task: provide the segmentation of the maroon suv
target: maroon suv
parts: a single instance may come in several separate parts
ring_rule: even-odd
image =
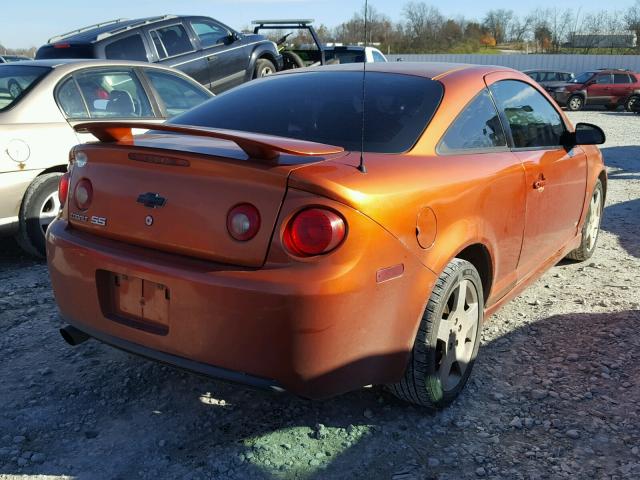
[[[573,80],[564,84],[550,86],[546,89],[559,105],[573,111],[581,110],[586,105],[601,105],[613,111],[622,105],[627,111],[632,111],[634,105],[640,98],[640,75],[626,70],[598,70],[585,72],[579,75]]]

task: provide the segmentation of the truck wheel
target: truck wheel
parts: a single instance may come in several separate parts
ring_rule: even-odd
[[[604,200],[602,182],[598,179],[594,187],[586,218],[581,233],[581,243],[579,247],[568,254],[566,258],[578,261],[584,261],[590,258],[595,250],[599,232]]]
[[[634,95],[627,99],[624,105],[625,110],[631,112],[633,111],[633,106],[638,104],[636,103],[640,100],[640,96]]]
[[[56,216],[60,208],[60,203],[58,197],[58,184],[62,173],[49,173],[37,177],[28,188],[24,196],[19,213],[19,230],[16,236],[17,243],[28,253],[42,258],[46,255],[45,242],[45,233],[47,228]]]
[[[582,97],[578,95],[574,95],[569,98],[569,99],[567,103],[567,108],[571,111],[577,111],[581,110],[584,106],[584,101]]]
[[[294,52],[288,51],[283,51],[282,54],[284,66],[285,70],[305,67],[304,62],[301,57]]]
[[[479,275],[473,264],[461,259],[453,259],[438,278],[423,315],[403,379],[399,382],[388,387],[394,395],[405,401],[422,406],[440,408],[447,406],[460,394],[470,375],[478,351],[484,306],[482,283]]]
[[[257,60],[255,69],[254,74],[254,78],[262,78],[266,76],[270,75],[276,72],[276,68],[274,64],[270,61],[262,58]]]

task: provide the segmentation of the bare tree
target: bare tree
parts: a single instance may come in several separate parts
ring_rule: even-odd
[[[632,31],[636,34],[636,48],[640,54],[640,0],[636,0],[635,4],[629,7],[626,12],[624,18],[627,28]]]
[[[444,23],[445,19],[437,8],[430,6],[423,2],[419,2],[411,1],[404,6],[403,13],[406,20],[405,25],[405,34],[409,35],[409,40],[412,47],[416,50],[434,50],[440,43],[438,37]]]
[[[514,16],[514,12],[510,10],[499,9],[497,10],[492,10],[488,11],[484,18],[483,24],[490,34],[496,41],[498,43],[503,43],[507,40],[507,36],[509,33]]]

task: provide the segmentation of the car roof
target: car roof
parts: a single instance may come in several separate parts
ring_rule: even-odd
[[[63,75],[83,68],[92,67],[141,67],[168,71],[179,75],[186,76],[182,71],[166,66],[147,62],[123,60],[93,59],[44,59],[42,60],[27,60],[7,63],[0,65],[47,67]]]
[[[117,60],[93,59],[74,59],[76,58],[66,59],[52,59],[30,60],[23,60],[15,62],[12,62],[12,65],[19,65],[38,66],[56,68],[67,65],[80,66],[86,66],[103,65],[108,66],[115,65],[146,66],[157,66],[146,62],[137,61]]]
[[[529,70],[524,70],[523,73],[540,72],[564,73],[571,74],[574,72],[570,72],[565,70],[545,69],[527,69]]]
[[[63,42],[91,43],[99,40],[106,35],[113,34],[117,34],[134,28],[165,21],[180,18],[190,18],[194,16],[184,16],[168,14],[160,16],[148,17],[133,19],[118,19],[89,26],[70,32],[55,36],[48,40],[48,44]]]
[[[366,64],[366,72],[372,72],[391,73],[412,75],[435,79],[440,78],[454,72],[462,72],[466,71],[481,75],[485,75],[497,71],[511,71],[520,75],[522,73],[507,67],[469,64],[438,62],[377,62]],[[363,71],[363,63],[349,63],[345,64],[329,65],[298,69],[287,70],[277,74],[288,74],[297,72],[314,71],[318,72],[327,71]]]

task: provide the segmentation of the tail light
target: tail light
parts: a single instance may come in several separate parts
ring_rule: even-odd
[[[343,240],[346,234],[346,224],[342,217],[330,210],[322,208],[309,208],[298,213],[290,222],[286,229],[284,238],[286,247],[293,253],[300,256],[312,256],[327,253],[336,248]]]
[[[69,186],[70,178],[70,174],[67,172],[62,175],[59,181],[58,190],[58,197],[61,207],[66,203],[68,195]]]
[[[76,206],[81,210],[87,210],[91,203],[93,194],[92,183],[87,179],[83,177],[76,185],[74,192],[74,198]]]
[[[237,205],[230,210],[227,216],[227,229],[230,235],[235,239],[239,241],[247,241],[255,237],[260,228],[260,216],[256,207],[247,203]]]

